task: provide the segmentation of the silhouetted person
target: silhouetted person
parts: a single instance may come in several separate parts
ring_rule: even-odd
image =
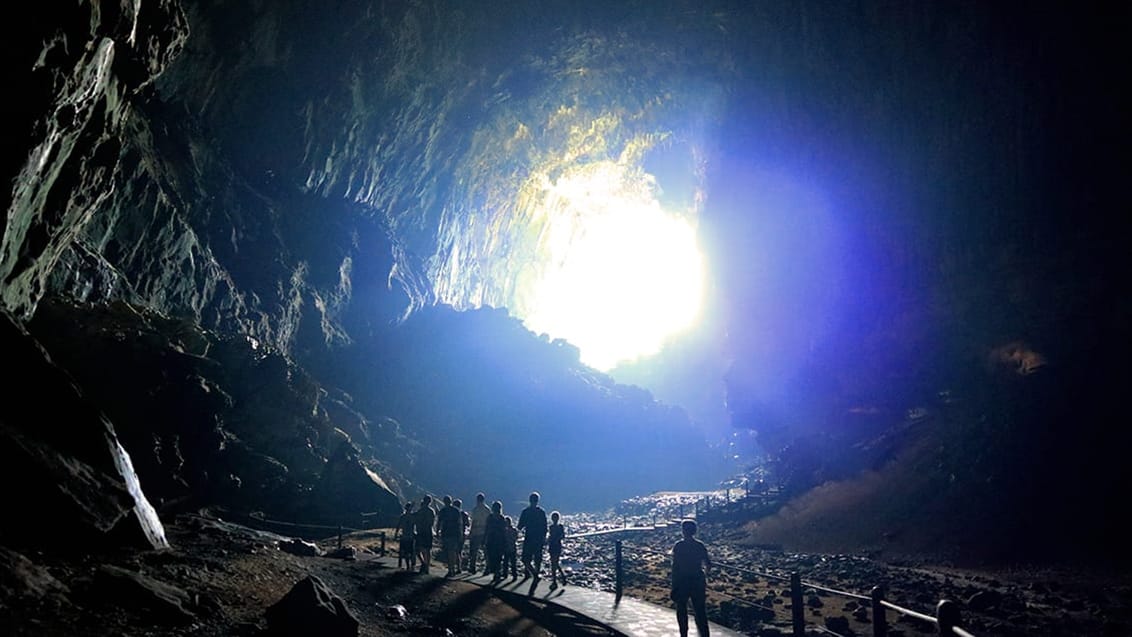
[[[485,504],[485,494],[481,493],[476,494],[476,502],[470,514],[469,549],[466,567],[469,572],[475,574],[480,551],[484,548],[486,527],[487,520],[491,513],[491,509]],[[485,565],[484,571],[485,575],[488,571]]]
[[[420,560],[420,573],[427,573],[431,565],[431,558],[434,528],[436,520],[436,514],[432,507],[432,496],[425,495],[422,499],[420,507],[416,514],[416,547]]]
[[[456,557],[455,572],[459,574],[462,570],[462,557],[467,535],[470,525],[470,517],[467,511],[462,510],[462,500],[458,498],[453,499],[453,506],[459,511],[461,524],[456,553]]]
[[[459,511],[453,504],[452,498],[446,495],[443,499],[444,505],[438,513],[436,523],[439,531],[443,556],[447,567],[447,576],[455,575],[459,560],[459,544],[462,537],[462,518]]]
[[[506,520],[502,513],[502,503],[497,500],[492,503],[491,510],[484,526],[485,573],[492,573],[494,584],[504,578],[503,561],[507,538],[507,525]]]
[[[404,511],[399,518],[396,529],[394,539],[399,540],[398,567],[413,570],[416,564],[415,533],[415,516],[412,510],[413,502],[407,502],[404,506]]]
[[[518,529],[514,526],[512,516],[505,516],[505,538],[502,569],[502,577],[505,577],[509,571],[513,580],[518,578],[517,559],[517,553]]]
[[[565,529],[564,525],[560,523],[560,514],[557,510],[550,514],[550,525],[548,531],[548,541],[547,546],[550,559],[550,568],[552,577],[551,590],[556,589],[558,585],[558,581],[560,578],[564,587],[566,583],[566,579],[563,571],[560,565],[560,558],[562,553],[563,543],[565,536]]]
[[[516,529],[525,531],[521,558],[524,568],[524,572],[527,577],[539,578],[540,574],[543,550],[545,544],[547,532],[547,518],[546,513],[539,505],[540,496],[538,492],[532,492],[529,497],[529,506],[522,511]]]
[[[709,636],[709,626],[706,611],[706,572],[711,566],[711,561],[704,544],[694,537],[697,531],[697,524],[691,520],[685,520],[682,525],[683,538],[674,545],[672,552],[672,571],[671,598],[675,603],[678,626],[681,637],[686,637],[689,632],[687,602],[691,600],[695,616],[695,621],[699,636],[704,637]]]

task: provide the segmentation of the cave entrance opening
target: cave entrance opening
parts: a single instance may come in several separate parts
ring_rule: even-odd
[[[534,277],[526,306],[519,318],[534,332],[564,339],[578,347],[582,363],[606,372],[621,363],[657,353],[669,338],[693,326],[700,314],[704,292],[705,267],[692,215],[666,209],[660,202],[655,178],[635,166],[613,161],[575,165],[554,179],[544,179],[537,200],[543,221],[538,242],[542,256],[540,276]]]

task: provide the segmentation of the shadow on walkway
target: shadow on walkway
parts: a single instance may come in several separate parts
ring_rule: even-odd
[[[633,637],[670,637],[677,633],[676,610],[625,596],[618,599],[614,593],[567,585],[551,590],[546,579],[525,578],[504,580],[492,585],[491,576],[464,574],[448,579],[464,581],[481,586],[492,591],[503,600],[517,608],[524,602],[540,602],[556,605],[585,617],[617,634]],[[713,623],[711,629],[712,636],[731,637],[740,637],[742,634]],[[377,558],[390,567],[396,567],[396,560],[391,558]],[[429,577],[442,578],[442,569],[434,568],[435,574]]]

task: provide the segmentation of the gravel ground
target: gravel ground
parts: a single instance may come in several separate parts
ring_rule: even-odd
[[[703,524],[699,534],[717,565],[709,577],[709,617],[715,622],[752,635],[789,634],[791,616],[790,575],[798,572],[803,582],[806,623],[844,635],[873,635],[872,614],[868,597],[874,586],[883,586],[886,600],[920,614],[934,615],[940,599],[953,600],[961,610],[962,626],[978,637],[1065,636],[1132,636],[1132,574],[1091,569],[1019,567],[989,571],[911,562],[888,563],[865,556],[851,555],[800,554],[744,545],[745,535],[740,528]],[[564,563],[574,583],[614,591],[615,541],[622,540],[625,594],[667,606],[670,547],[681,537],[676,523],[652,530],[607,531],[618,526],[652,526],[651,517],[588,514],[564,518],[573,537],[567,542]],[[885,614],[891,635],[935,635],[934,625],[889,609]]]

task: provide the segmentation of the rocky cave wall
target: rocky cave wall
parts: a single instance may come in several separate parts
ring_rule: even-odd
[[[333,353],[361,347],[377,361],[391,356],[381,347],[428,350],[436,335],[424,331],[407,340],[392,332],[394,320],[434,299],[422,254],[434,238],[431,198],[444,197],[445,166],[424,167],[404,159],[440,154],[451,140],[420,149],[422,127],[462,137],[462,129],[432,121],[450,107],[429,102],[428,63],[396,59],[385,82],[389,93],[347,101],[364,111],[350,115],[370,122],[353,149],[339,155],[337,133],[351,121],[309,112],[316,107],[334,110],[373,62],[364,58],[374,37],[382,56],[412,56],[444,38],[421,36],[420,27],[458,28],[459,15],[431,24],[438,8],[343,4],[338,12],[301,3],[237,7],[224,3],[145,2],[131,6],[88,1],[36,19],[20,40],[30,105],[15,124],[21,140],[8,157],[13,189],[6,201],[1,266],[5,314],[28,327],[4,332],[13,342],[33,338],[47,347],[43,359],[75,384],[101,417],[72,427],[110,422],[130,451],[147,492],[160,507],[218,504],[325,522],[356,520],[360,512],[396,513],[398,499],[420,491],[407,476],[428,469],[432,489],[456,484],[460,476],[413,464],[414,456],[454,458],[455,443],[499,421],[490,409],[470,419],[443,398],[438,412],[419,409],[444,387],[426,384],[396,412],[387,403],[405,383],[374,386],[350,379]],[[644,471],[613,464],[587,473],[594,483],[565,504],[581,507],[593,496],[616,497],[605,479],[625,473],[622,490],[646,488],[674,455],[700,445],[680,411],[657,407],[647,392],[625,392],[539,339],[525,333],[507,338],[530,344],[557,368],[537,373],[573,379],[575,408],[557,411],[565,421],[584,418],[599,430],[614,421],[628,426],[603,440],[601,447],[649,458]],[[356,68],[320,45],[351,24],[363,25],[351,52],[367,62]],[[352,172],[369,170],[368,200],[333,186]],[[52,440],[25,415],[7,414],[4,424],[20,434]],[[58,453],[105,468],[106,451],[82,445]],[[329,379],[360,393],[367,415],[357,412],[351,395],[321,384]],[[538,418],[561,397],[540,397],[523,417]],[[519,472],[531,482],[546,475],[546,462],[533,462]],[[416,111],[415,120],[373,131],[384,118]],[[484,488],[517,484],[506,473],[489,477]],[[325,168],[319,179],[295,177],[314,164]],[[309,120],[290,135],[282,134],[305,109]],[[295,363],[302,360],[325,374],[317,381]],[[129,484],[132,475],[107,470],[107,480]],[[495,331],[513,334],[513,320],[502,316]],[[375,180],[386,168],[405,171],[402,178]],[[520,442],[531,445],[526,425],[516,418]],[[568,474],[551,474],[547,486],[568,484]],[[657,431],[670,432],[659,447],[647,440]],[[388,145],[396,155],[363,156]],[[65,512],[44,520],[46,526],[68,519]],[[40,484],[33,494],[69,486]],[[703,471],[688,471],[687,480],[703,480]],[[41,463],[33,454],[14,466]],[[432,428],[445,422],[454,434]],[[330,86],[307,84],[322,77]]]

